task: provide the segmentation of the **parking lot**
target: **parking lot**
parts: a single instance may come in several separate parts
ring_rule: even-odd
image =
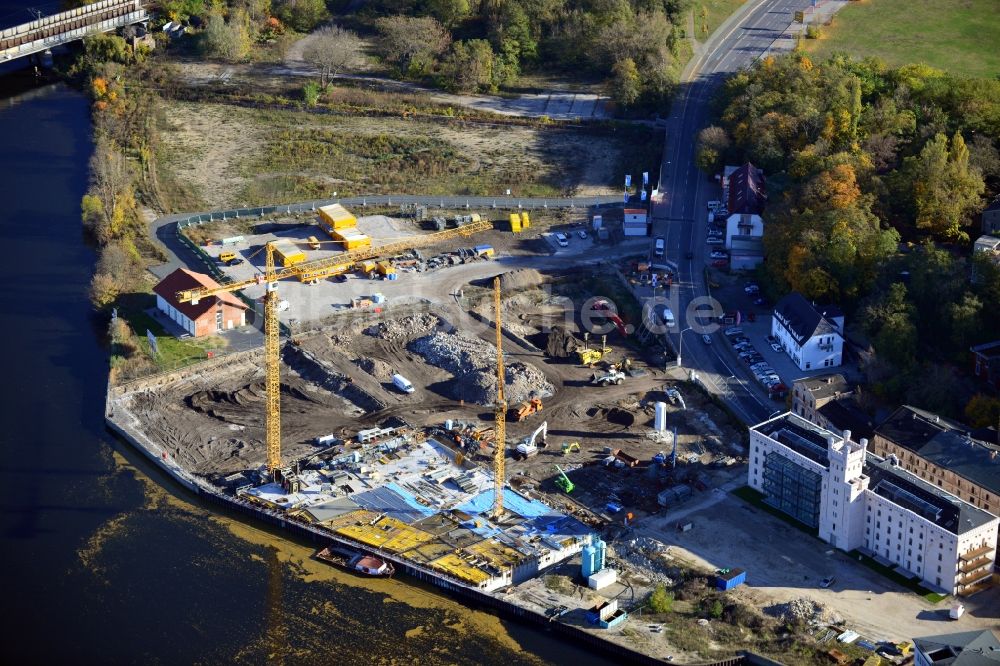
[[[671,546],[669,556],[713,570],[722,567],[740,567],[747,571],[747,588],[737,588],[736,593],[761,608],[803,597],[813,599],[856,631],[869,638],[902,640],[922,636],[996,626],[1000,604],[1000,589],[996,588],[963,600],[968,612],[960,620],[952,622],[947,619],[951,599],[933,604],[852,559],[844,553],[732,495],[717,493],[717,501],[690,512],[682,505],[677,511],[648,521],[639,529]],[[676,528],[679,515],[694,525],[690,531],[680,533]],[[833,576],[833,582],[827,590],[820,586],[821,580]]]

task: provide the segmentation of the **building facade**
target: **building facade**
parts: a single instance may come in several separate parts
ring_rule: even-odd
[[[996,197],[991,203],[982,213],[982,233],[987,234],[995,234],[1000,233],[1000,197]]]
[[[779,301],[775,307],[772,319],[772,334],[783,347],[785,351],[801,370],[805,371],[836,367],[842,364],[844,341],[843,337],[844,317],[842,312],[831,305],[821,309],[810,303],[798,292],[793,292]]]
[[[792,412],[797,415],[813,423],[820,425],[818,421],[819,410],[827,404],[843,397],[853,395],[853,389],[842,374],[829,374],[799,379],[793,383],[793,395]]]
[[[734,239],[744,240],[751,239],[762,239],[764,231],[764,226],[762,218],[756,214],[745,214],[733,213],[727,218],[725,240],[725,247],[729,250],[733,250],[733,243]]]
[[[929,412],[904,405],[877,427],[872,442],[874,453],[881,456],[895,455],[901,467],[930,483],[994,515],[1000,515],[1000,446],[977,440],[971,437],[969,430],[962,425]]]
[[[868,451],[868,440],[853,441],[848,430],[841,437],[789,412],[750,428],[749,486],[762,493],[766,502],[817,531],[818,536],[836,548],[850,552],[854,550],[891,564],[904,575],[919,578],[925,585],[954,594],[971,594],[989,585],[995,560],[999,518],[931,485],[899,467],[896,460],[879,458]]]
[[[970,349],[973,356],[973,372],[976,377],[990,385],[995,390],[1000,390],[1000,340],[975,346]]]
[[[201,288],[216,288],[221,286],[209,276],[182,268],[178,268],[158,283],[154,288],[158,309],[191,336],[200,337],[211,335],[245,325],[248,306],[233,294],[225,293],[200,299],[198,303],[188,302],[178,302],[176,294],[180,291]]]

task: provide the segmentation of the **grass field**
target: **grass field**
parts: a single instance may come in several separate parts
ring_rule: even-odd
[[[702,43],[735,11],[744,4],[746,0],[705,0],[697,2],[693,5],[695,28],[695,38]],[[703,22],[707,28],[707,33],[702,31]],[[703,7],[707,15],[703,20],[702,15]]]
[[[1000,51],[995,44],[1000,31],[1000,4],[995,0],[862,0],[848,5],[836,15],[832,26],[824,27],[822,40],[803,42],[807,51],[821,56],[842,50],[857,57],[876,56],[893,66],[921,62],[959,76],[980,77],[993,77],[1000,74]]]

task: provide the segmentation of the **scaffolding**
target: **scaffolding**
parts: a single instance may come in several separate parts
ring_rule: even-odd
[[[763,486],[766,502],[803,523],[814,528],[818,527],[821,501],[822,483],[821,475],[794,462],[777,452],[768,453],[764,463]]]

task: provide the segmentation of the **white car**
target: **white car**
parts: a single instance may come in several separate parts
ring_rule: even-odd
[[[707,209],[714,212],[714,211],[719,210],[722,206],[722,202],[718,200],[707,201]]]
[[[580,238],[584,240],[588,238],[588,233],[584,230],[579,230],[577,233]]]
[[[706,242],[711,245],[719,245],[724,243],[724,241],[721,237],[713,236],[708,237]]]
[[[729,254],[723,251],[715,250],[710,253],[710,258],[715,259],[728,259]]]
[[[568,237],[562,233],[556,233],[555,238],[560,247],[567,247],[569,243]]]
[[[712,340],[711,336],[707,334],[704,334],[701,336],[704,343],[704,344],[708,345],[712,344]]]
[[[781,353],[783,350],[782,346],[778,343],[771,343],[770,346],[772,350],[776,352]]]

